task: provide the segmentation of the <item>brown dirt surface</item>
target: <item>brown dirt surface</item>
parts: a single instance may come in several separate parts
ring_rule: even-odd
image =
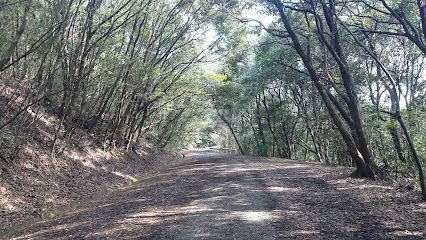
[[[49,220],[40,222],[14,234],[12,239],[243,239],[248,240],[271,239],[426,239],[426,206],[414,192],[404,192],[382,182],[347,178],[353,169],[288,160],[225,155],[207,151],[190,152],[184,162],[154,174],[132,185]]]
[[[120,188],[133,184],[148,174],[151,174],[179,162],[181,157],[146,148],[137,152],[116,150],[107,152],[94,148],[81,153],[67,153],[63,157],[53,159],[49,165],[43,157],[38,159],[31,158],[15,164],[12,168],[14,172],[2,179],[0,186],[0,234],[8,231],[17,224],[35,221],[40,218],[47,218],[59,211],[63,211],[71,205],[77,205],[99,195],[103,195]]]

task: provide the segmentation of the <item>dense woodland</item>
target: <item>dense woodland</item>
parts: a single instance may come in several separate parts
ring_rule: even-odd
[[[354,176],[372,178],[414,178],[426,201],[424,173],[426,158],[426,4],[424,0],[247,0],[243,1],[197,0],[56,0],[0,0],[0,55],[1,107],[0,132],[1,164],[10,164],[19,154],[19,147],[26,143],[19,137],[27,134],[40,109],[48,109],[59,118],[53,139],[49,139],[52,157],[59,153],[56,144],[58,138],[72,138],[76,129],[83,129],[95,136],[101,147],[135,149],[142,142],[148,142],[160,148],[178,150],[188,147],[202,147],[216,144],[237,149],[243,154],[307,160],[357,167]],[[11,94],[8,89],[18,90]]]

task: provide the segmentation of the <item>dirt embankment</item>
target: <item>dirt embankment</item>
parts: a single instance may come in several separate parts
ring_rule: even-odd
[[[23,221],[31,221],[31,219],[54,214],[53,210],[81,201],[90,201],[90,196],[128,185],[136,181],[147,174],[155,172],[180,161],[182,156],[165,153],[147,145],[136,151],[127,151],[120,149],[110,149],[105,152],[97,140],[90,134],[80,129],[75,129],[71,138],[64,139],[60,137],[57,142],[56,153],[54,157],[50,157],[50,151],[54,136],[59,120],[56,116],[43,107],[31,107],[26,110],[16,121],[1,132],[3,141],[0,142],[0,233]],[[2,90],[0,94],[0,111],[3,115],[1,119],[10,119],[24,105],[25,99],[21,98],[14,90],[5,86],[0,86]]]

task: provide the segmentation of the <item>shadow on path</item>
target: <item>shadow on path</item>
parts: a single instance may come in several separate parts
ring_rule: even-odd
[[[411,212],[412,220],[399,221],[393,216],[387,216],[376,203],[356,197],[362,189],[350,188],[350,183],[339,184],[346,172],[334,175],[329,173],[340,169],[300,163],[286,160],[254,158],[224,155],[210,152],[194,152],[188,155],[188,162],[141,181],[137,184],[114,193],[75,211],[65,214],[54,219],[36,224],[23,232],[15,235],[15,239],[210,239],[392,239],[425,239],[424,225],[425,211]],[[395,213],[393,207],[388,214]]]

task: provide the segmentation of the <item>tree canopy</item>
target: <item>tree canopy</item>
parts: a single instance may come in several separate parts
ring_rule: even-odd
[[[0,118],[0,145],[12,142],[11,126],[22,120],[21,113],[34,106],[49,108],[59,119],[51,145],[52,155],[57,154],[55,147],[58,136],[71,136],[78,127],[92,133],[103,146],[136,149],[141,142],[149,142],[160,148],[179,150],[189,147],[202,147],[216,145],[236,149],[243,154],[309,160],[357,167],[354,176],[371,178],[396,177],[401,171],[413,175],[415,170],[422,196],[426,200],[424,173],[426,161],[426,4],[424,0],[302,0],[298,1],[266,0],[225,1],[217,0],[122,0],[116,1],[94,0],[62,0],[56,1],[34,0],[2,0],[0,4],[0,79],[3,88],[10,86],[19,90],[19,95],[23,100],[17,113]]]

